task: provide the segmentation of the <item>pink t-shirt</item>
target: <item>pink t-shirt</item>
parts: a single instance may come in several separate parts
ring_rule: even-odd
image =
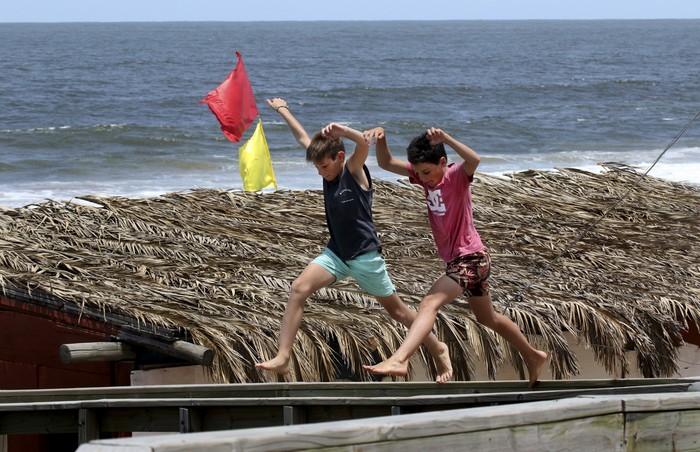
[[[432,189],[422,182],[410,163],[406,163],[410,174],[410,182],[422,186],[425,194],[429,220],[433,235],[440,256],[447,264],[458,257],[478,252],[485,248],[474,226],[472,213],[471,184],[473,177],[466,174],[460,165],[453,163],[449,164],[446,172],[439,184]]]

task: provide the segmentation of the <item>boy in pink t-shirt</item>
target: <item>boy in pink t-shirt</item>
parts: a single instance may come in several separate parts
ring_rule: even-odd
[[[408,162],[394,158],[389,150],[383,128],[379,127],[363,132],[367,142],[375,142],[377,161],[381,168],[409,178],[411,182],[422,186],[425,194],[429,220],[439,254],[446,263],[446,273],[435,282],[421,301],[418,313],[403,343],[391,357],[376,365],[362,367],[370,373],[406,376],[409,359],[432,329],[439,309],[463,294],[467,296],[471,307],[478,321],[492,329],[504,338],[520,352],[529,370],[529,388],[536,384],[547,357],[547,353],[533,348],[515,323],[510,319],[494,310],[487,280],[490,274],[490,257],[475,228],[472,215],[471,183],[480,159],[476,152],[440,129],[431,128],[425,133],[413,139],[407,149]],[[450,146],[464,161],[460,164],[448,164],[444,144]]]

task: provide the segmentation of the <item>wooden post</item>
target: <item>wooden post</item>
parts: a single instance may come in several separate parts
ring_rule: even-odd
[[[84,444],[96,439],[100,439],[100,430],[99,419],[95,410],[90,409],[80,408],[78,413],[79,421],[78,435],[79,437],[79,444]]]
[[[136,355],[135,351],[127,344],[120,342],[92,342],[88,343],[62,344],[59,350],[59,354],[62,362],[67,364],[72,363],[92,362],[103,361],[123,361],[135,359]]]
[[[198,410],[190,408],[185,408],[181,407],[179,410],[180,422],[180,433],[185,433],[198,432],[202,431],[201,413]]]
[[[285,426],[290,425],[296,425],[304,423],[301,417],[302,413],[302,407],[296,406],[291,406],[287,405],[283,407],[283,422]]]

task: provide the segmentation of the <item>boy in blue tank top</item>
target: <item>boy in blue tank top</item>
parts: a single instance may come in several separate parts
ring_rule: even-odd
[[[346,277],[353,277],[360,287],[375,298],[386,309],[393,319],[409,328],[416,316],[416,312],[407,307],[399,298],[388,275],[371,212],[373,187],[369,171],[365,164],[369,151],[369,144],[359,131],[334,123],[329,124],[310,138],[302,126],[291,113],[286,102],[278,97],[267,101],[269,106],[281,115],[285,120],[300,146],[306,149],[306,160],[314,165],[323,180],[324,208],[330,237],[325,250],[311,262],[293,282],[283,318],[277,355],[268,361],[254,364],[256,368],[283,374],[288,373],[293,344],[301,322],[306,301],[314,292]],[[431,333],[423,340],[435,362],[437,370],[436,382],[442,383],[452,379],[452,369],[447,346]],[[355,151],[347,157],[342,138],[355,142]]]

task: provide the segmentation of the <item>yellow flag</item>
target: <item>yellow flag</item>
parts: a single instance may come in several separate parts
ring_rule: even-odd
[[[262,125],[262,121],[259,120],[253,135],[244,145],[239,148],[239,170],[245,191],[260,191],[264,189],[271,188],[276,189],[277,187],[275,178],[271,162],[269,150]]]

